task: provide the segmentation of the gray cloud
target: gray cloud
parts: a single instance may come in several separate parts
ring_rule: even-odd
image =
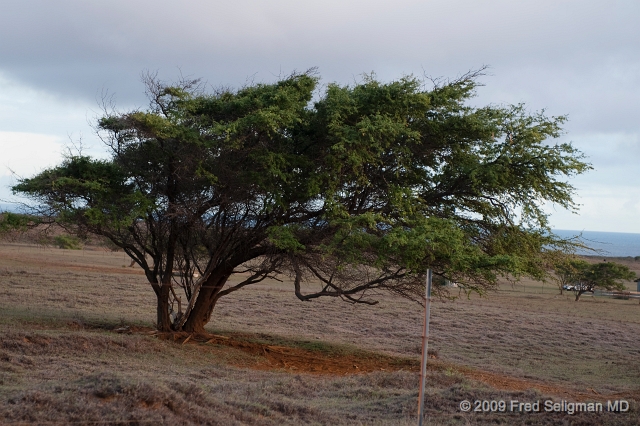
[[[279,75],[318,66],[324,82],[350,83],[362,73],[374,71],[385,81],[406,74],[452,77],[487,64],[491,67],[479,92],[478,103],[526,103],[532,110],[546,109],[550,115],[569,115],[567,138],[590,155],[599,172],[580,182],[620,183],[620,170],[631,171],[639,156],[640,114],[640,35],[640,1],[463,0],[436,1],[400,0],[393,2],[378,0],[300,2],[295,0],[188,1],[104,1],[62,0],[54,2],[26,0],[4,4],[0,20],[0,74],[44,94],[49,104],[53,98],[62,105],[87,110],[105,89],[115,94],[120,107],[145,106],[140,74],[143,70],[159,71],[159,77],[170,81],[182,74],[203,78],[213,85],[242,85],[249,77],[259,81],[273,81]],[[0,120],[0,131],[20,131],[17,120]],[[46,113],[53,129],[59,117],[51,107]],[[25,114],[36,111],[27,104]]]
[[[84,0],[54,2],[24,1],[6,6],[0,19],[0,67],[23,81],[75,96],[94,96],[96,90],[107,84],[130,90],[143,69],[160,69],[169,76],[176,75],[176,66],[214,82],[237,84],[256,72],[268,80],[273,73],[318,66],[327,79],[348,82],[354,74],[374,70],[388,79],[403,73],[420,73],[423,68],[432,74],[452,75],[490,63],[500,78],[512,79],[526,89],[537,80],[553,81],[569,77],[578,82],[582,76],[591,82],[593,68],[609,62],[621,74],[637,54],[640,31],[635,24],[640,5],[633,1],[615,3],[575,1],[562,2],[546,1],[451,1],[447,2],[397,1],[392,8],[384,1],[333,1],[311,2],[285,1],[190,2],[112,1],[85,2]]]

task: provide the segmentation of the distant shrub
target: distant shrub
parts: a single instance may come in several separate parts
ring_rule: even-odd
[[[115,244],[110,240],[108,238],[104,238],[99,241],[98,245],[105,248],[110,251],[113,252],[118,252],[122,250],[121,247],[120,247]]]
[[[640,256],[635,256],[634,259],[635,261],[639,261],[640,260]]]
[[[42,235],[37,235],[35,239],[31,241],[29,241],[43,247],[47,247],[53,245],[54,243],[52,237],[51,237],[47,235],[44,235],[40,234]]]
[[[37,217],[29,215],[14,213],[5,211],[0,213],[0,239],[6,239],[12,241],[16,240],[27,232],[31,228],[35,227],[40,221]]]
[[[57,247],[62,249],[79,250],[82,248],[80,239],[74,236],[64,235],[59,235],[54,238],[54,243]]]

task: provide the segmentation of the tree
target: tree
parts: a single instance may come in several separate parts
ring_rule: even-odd
[[[554,271],[560,291],[562,295],[564,287],[570,285],[574,285],[580,281],[585,270],[589,267],[589,263],[580,259],[570,257],[568,258],[562,258],[554,263]]]
[[[637,277],[634,272],[630,271],[627,266],[613,262],[604,262],[593,264],[587,264],[581,265],[577,277],[577,284],[574,291],[576,295],[575,301],[578,301],[581,295],[586,292],[594,292],[597,288],[608,290],[625,290],[624,280],[632,280]]]
[[[320,297],[339,297],[351,303],[375,303],[381,291],[389,291],[421,301],[426,268],[479,294],[492,290],[501,276],[544,278],[555,255],[572,244],[551,235],[542,206],[548,201],[573,210],[572,187],[562,179],[591,168],[570,144],[548,144],[546,139],[558,137],[565,118],[527,112],[524,105],[473,107],[466,104],[474,94],[480,72],[468,74],[454,81],[435,83],[430,87],[412,76],[383,84],[371,76],[349,87],[330,83],[322,93],[316,90],[318,78],[313,71],[291,76],[272,84],[256,84],[236,90],[224,89],[206,94],[197,80],[166,85],[152,77],[145,78],[150,108],[125,112],[106,112],[97,125],[111,155],[109,161],[71,155],[59,166],[18,182],[12,189],[39,202],[39,213],[78,234],[91,233],[107,237],[141,266],[157,298],[157,329],[202,332],[219,298],[269,277],[291,277],[296,296],[305,302]],[[240,274],[239,283],[229,284],[229,276]]]

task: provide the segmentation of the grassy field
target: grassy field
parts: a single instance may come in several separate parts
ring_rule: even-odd
[[[153,334],[154,296],[140,271],[130,267],[122,254],[98,250],[65,250],[6,243],[0,249],[0,424],[217,424],[221,425],[340,424],[415,425],[423,309],[417,304],[387,295],[377,306],[353,306],[337,300],[297,301],[290,282],[266,282],[232,294],[219,302],[209,326],[211,337]],[[500,291],[485,298],[463,296],[456,301],[436,301],[432,306],[429,371],[426,398],[427,424],[640,424],[640,305],[637,300],[619,300],[584,296],[576,303],[571,293],[560,295],[555,285],[526,282],[513,286],[504,283]],[[464,413],[458,406],[464,400],[603,402],[623,398],[631,403],[626,413]],[[633,269],[640,272],[640,262],[621,259]]]

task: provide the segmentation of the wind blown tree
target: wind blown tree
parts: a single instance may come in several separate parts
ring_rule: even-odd
[[[603,262],[592,264],[580,259],[575,259],[556,267],[556,274],[560,276],[568,283],[574,284],[575,301],[578,301],[581,295],[587,292],[593,293],[596,289],[615,290],[625,290],[624,281],[633,280],[637,276],[627,266],[613,262]]]
[[[272,84],[257,84],[238,89],[204,93],[195,80],[167,86],[153,78],[146,79],[150,108],[121,113],[106,113],[97,125],[112,157],[106,161],[71,155],[59,166],[18,182],[12,190],[40,202],[40,213],[76,233],[102,235],[124,250],[142,268],[157,298],[157,329],[202,332],[220,298],[270,277],[291,277],[294,294],[304,302],[320,297],[339,297],[351,303],[375,303],[384,290],[421,301],[426,268],[479,294],[495,288],[498,277],[545,277],[555,255],[572,244],[552,236],[542,206],[548,201],[573,210],[572,190],[565,178],[591,168],[570,144],[548,144],[547,139],[559,137],[564,118],[528,112],[523,105],[474,108],[466,104],[476,91],[478,73],[429,87],[411,76],[384,84],[371,76],[352,86],[329,84],[323,92],[315,92],[318,80],[313,72],[296,74]],[[241,278],[230,283],[232,274]]]

